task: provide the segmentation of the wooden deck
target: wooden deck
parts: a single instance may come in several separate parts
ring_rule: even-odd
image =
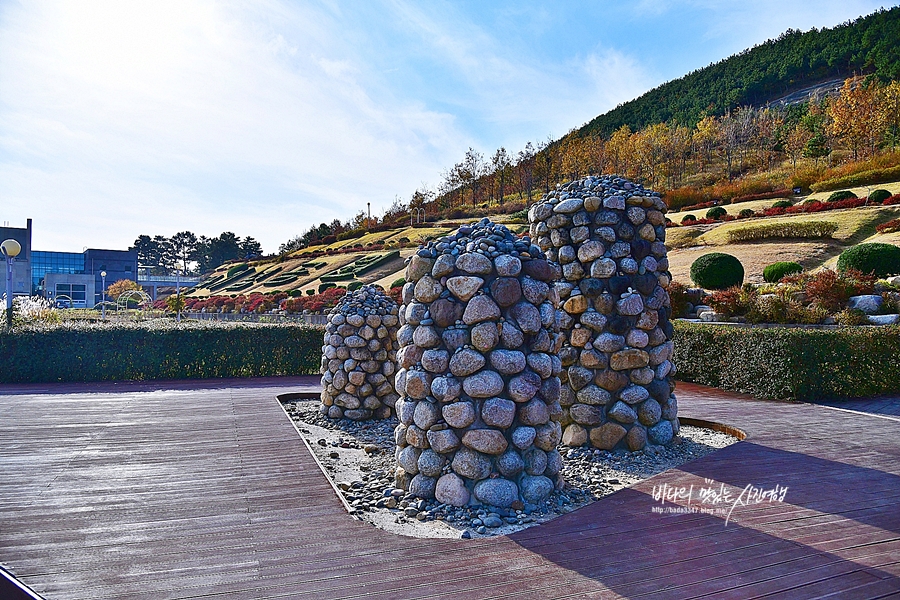
[[[880,598],[900,594],[900,420],[810,405],[761,402],[716,390],[679,384],[680,414],[737,426],[748,433],[748,439],[545,524],[507,537],[479,540],[423,540],[391,535],[349,517],[273,396],[316,388],[313,377],[269,380],[135,384],[0,386],[0,563],[47,599],[284,598],[686,598]],[[746,486],[788,486],[784,502],[735,507],[726,525],[725,515],[700,513],[654,514],[653,487],[665,484],[697,490],[726,484],[738,494]]]

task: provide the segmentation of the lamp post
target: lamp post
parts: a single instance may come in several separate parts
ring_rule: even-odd
[[[101,318],[105,321],[106,305],[106,300],[105,279],[107,274],[105,270],[100,272],[102,284],[102,293],[101,314]]]
[[[176,322],[180,322],[180,314],[181,310],[180,299],[180,270],[176,268],[175,270],[176,282],[176,302],[177,300],[176,309]]]
[[[13,313],[13,265],[16,257],[21,252],[21,246],[15,239],[7,239],[0,244],[0,251],[5,256],[7,265],[6,276],[6,322],[8,328],[12,329]]]

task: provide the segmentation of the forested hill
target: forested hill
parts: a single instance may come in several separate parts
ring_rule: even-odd
[[[883,10],[833,28],[804,32],[789,30],[775,40],[771,40],[673,81],[664,84],[592,120],[578,131],[578,135],[597,134],[607,137],[624,124],[635,130],[657,123],[674,121],[691,127],[705,115],[721,115],[734,107],[749,105],[758,107],[799,89],[830,79],[872,74],[883,81],[900,79],[900,6],[888,10]]]

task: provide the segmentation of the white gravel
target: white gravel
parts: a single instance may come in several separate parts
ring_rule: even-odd
[[[319,400],[287,401],[283,406],[351,507],[354,516],[375,526],[400,535],[431,538],[472,538],[508,534],[557,517],[668,469],[674,468],[738,441],[735,437],[704,428],[684,426],[670,447],[651,447],[639,452],[610,452],[586,448],[563,449],[565,489],[554,492],[544,504],[537,506],[526,505],[523,510],[476,507],[459,508],[410,497],[393,486],[394,454],[393,428],[398,424],[396,418],[379,421],[331,420],[319,414]]]

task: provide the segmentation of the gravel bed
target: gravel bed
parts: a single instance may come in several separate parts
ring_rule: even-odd
[[[351,507],[351,514],[374,525],[395,533],[417,537],[461,537],[465,539],[508,534],[569,512],[654,475],[704,456],[737,441],[733,436],[703,428],[683,426],[670,447],[648,446],[646,450],[635,452],[620,451],[611,452],[587,448],[559,448],[564,457],[563,477],[566,483],[565,489],[556,491],[541,505],[526,505],[520,510],[478,507],[455,507],[412,497],[393,486],[394,456],[394,429],[398,423],[396,418],[377,421],[330,420],[319,413],[320,401],[285,401],[284,407]]]

